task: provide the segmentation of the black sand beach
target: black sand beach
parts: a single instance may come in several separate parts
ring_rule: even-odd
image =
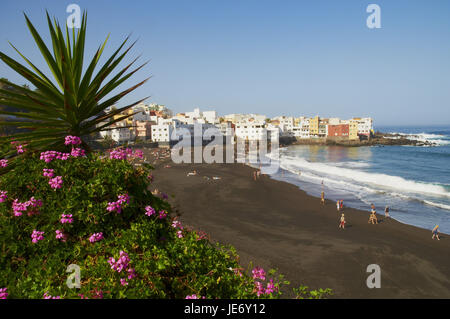
[[[288,183],[272,180],[267,175],[254,182],[252,168],[239,164],[174,164],[166,157],[167,162],[156,164],[152,187],[168,194],[170,202],[179,210],[181,222],[208,233],[213,240],[232,245],[237,249],[243,267],[247,267],[250,261],[267,269],[276,268],[291,282],[291,287],[306,285],[312,288],[333,288],[335,298],[450,298],[450,236],[442,235],[440,241],[432,240],[430,231],[407,225],[378,215],[379,225],[368,224],[369,206],[367,212],[345,207],[346,229],[342,230],[338,228],[340,214],[336,211],[336,204],[328,200],[323,208],[319,199],[308,195],[297,187]],[[365,283],[369,274],[365,271],[369,264],[378,264],[381,268],[381,288],[369,289]],[[285,298],[293,298],[290,288],[285,290]],[[199,173],[195,176],[186,176],[195,169]],[[221,179],[213,179],[214,175]]]

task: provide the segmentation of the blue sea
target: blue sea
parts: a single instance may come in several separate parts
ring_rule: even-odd
[[[297,185],[311,195],[319,197],[323,187],[327,199],[335,200],[342,199],[346,206],[369,211],[371,202],[375,205],[378,213],[384,214],[385,205],[389,205],[391,217],[401,222],[430,230],[438,223],[441,232],[450,234],[450,125],[445,127],[376,127],[380,132],[400,133],[408,138],[434,142],[438,146],[380,146],[354,147],[299,145],[280,149],[280,170],[271,177]]]

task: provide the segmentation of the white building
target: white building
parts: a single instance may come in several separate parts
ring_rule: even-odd
[[[354,118],[358,123],[358,135],[364,135],[369,136],[373,130],[373,119],[371,118]]]
[[[244,122],[240,122],[236,123],[235,130],[235,135],[239,138],[247,140],[259,140],[266,139],[267,137],[267,131],[265,127],[265,122],[263,121],[242,121]]]
[[[124,142],[131,141],[133,137],[132,132],[129,128],[119,126],[115,126],[110,132],[111,132],[111,137],[114,141],[119,143]]]

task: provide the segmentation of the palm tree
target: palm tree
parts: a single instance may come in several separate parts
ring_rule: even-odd
[[[59,22],[55,19],[51,20],[47,12],[47,20],[52,43],[51,52],[25,13],[26,24],[36,43],[52,74],[52,80],[48,77],[10,43],[15,50],[27,63],[28,67],[0,52],[0,59],[12,69],[18,73],[34,85],[36,89],[32,90],[28,87],[19,86],[3,78],[0,79],[1,84],[14,88],[16,90],[6,90],[0,87],[0,104],[16,108],[16,112],[0,109],[0,114],[10,116],[9,121],[0,120],[0,125],[14,126],[28,130],[24,132],[0,138],[0,143],[15,141],[28,143],[28,148],[37,150],[58,149],[64,145],[64,138],[67,134],[81,137],[107,129],[112,124],[135,114],[118,116],[124,111],[145,100],[147,97],[124,107],[114,109],[108,113],[104,110],[117,103],[120,99],[146,82],[148,78],[125,90],[111,97],[107,97],[110,93],[145,65],[146,63],[127,73],[128,69],[136,62],[137,58],[118,72],[105,84],[105,79],[114,71],[135,43],[130,45],[126,50],[121,52],[130,37],[125,39],[119,47],[94,75],[94,73],[109,36],[99,47],[87,66],[86,71],[82,72],[83,68],[86,32],[87,14],[83,13],[81,26],[78,30],[65,28],[65,37]],[[15,155],[13,151],[3,155],[11,157]],[[88,145],[83,141],[83,147],[89,151]]]

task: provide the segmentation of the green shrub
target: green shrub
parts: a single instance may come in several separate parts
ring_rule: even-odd
[[[233,248],[211,243],[192,230],[183,229],[170,218],[171,208],[166,201],[148,191],[150,166],[135,168],[130,160],[120,160],[94,154],[62,160],[55,159],[47,163],[37,154],[29,151],[15,159],[15,168],[0,177],[0,191],[6,192],[7,199],[0,203],[0,237],[2,242],[0,264],[0,288],[6,287],[10,298],[41,298],[46,294],[63,298],[96,297],[101,292],[105,298],[181,298],[192,295],[210,298],[255,298],[256,294],[254,280],[247,274],[241,273],[236,253]],[[65,270],[71,263],[81,267],[81,288],[69,289],[65,282],[69,274]],[[126,252],[130,259],[128,267],[120,272],[115,271],[107,261],[112,257],[118,259],[121,250]],[[129,203],[124,202],[120,213],[108,210],[108,203],[117,201],[119,195],[129,195]],[[53,169],[53,177],[62,176],[62,188],[51,188],[50,177],[43,176],[43,169]],[[34,230],[43,232],[43,239],[33,243],[31,236]],[[15,206],[29,202],[20,216],[14,216]],[[88,240],[93,233],[103,233],[103,239],[93,243]],[[133,268],[137,277],[128,280],[127,268]],[[62,215],[71,215],[72,223],[61,223]],[[155,209],[155,214],[150,216],[145,215],[147,205]],[[169,213],[166,218],[160,219],[158,214],[161,210]],[[65,235],[65,240],[56,238],[57,229]],[[121,279],[126,279],[127,285],[121,285]],[[263,297],[273,297],[275,293]],[[43,206],[37,205],[40,199]]]

